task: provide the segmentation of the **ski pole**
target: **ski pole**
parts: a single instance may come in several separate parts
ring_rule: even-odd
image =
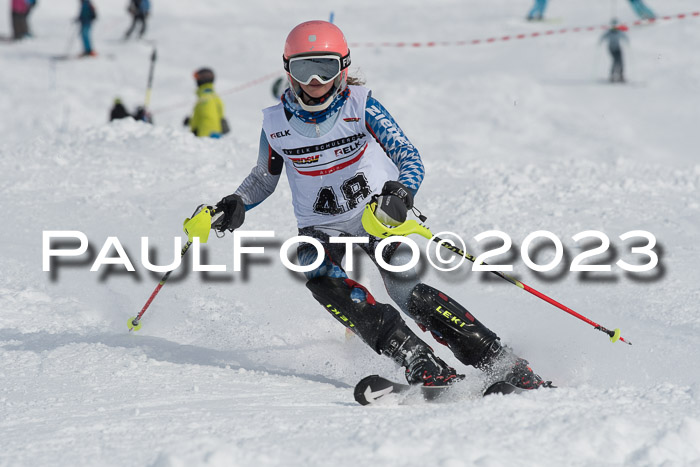
[[[154,73],[155,64],[157,59],[157,51],[155,47],[154,47],[151,55],[149,73],[146,93],[144,106],[144,110],[147,111],[150,105],[151,92]]]
[[[385,238],[392,236],[404,236],[414,233],[420,235],[457,254],[464,257],[474,263],[476,258],[437,236],[433,235],[428,228],[412,219],[406,221],[402,224],[393,228],[388,227],[381,223],[375,215],[376,202],[369,202],[365,207],[362,218],[362,225],[368,233],[376,237]],[[500,271],[490,271],[507,281],[511,283],[592,326],[597,330],[604,332],[609,336],[611,342],[621,341],[631,346],[631,343],[622,338],[619,327],[611,331],[542,293],[514,278]],[[420,216],[421,221],[425,221],[425,216]],[[480,265],[488,265],[484,261]]]
[[[65,51],[63,57],[68,58],[74,42],[80,33],[79,28],[76,28],[75,24],[71,24],[71,28],[69,29],[73,32],[69,35],[68,40],[66,44]]]
[[[136,317],[130,317],[128,322],[129,332],[134,331],[140,330],[141,326],[140,320],[154,299],[173,271],[171,270],[166,272],[154,290],[141,310]],[[181,251],[181,259],[185,255],[192,243],[189,239],[184,246]]]
[[[187,218],[183,224],[183,228],[189,239],[181,250],[181,259],[186,253],[192,244],[195,237],[199,237],[201,243],[206,243],[211,229],[212,217],[215,213],[214,209],[208,206],[201,205],[195,211],[191,218]],[[129,318],[127,325],[130,332],[140,330],[141,326],[140,320],[173,271],[174,269],[165,273],[158,284],[137,316]]]

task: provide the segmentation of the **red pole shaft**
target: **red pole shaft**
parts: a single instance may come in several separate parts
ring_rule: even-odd
[[[530,293],[547,302],[568,313],[589,324],[597,329],[600,329],[607,333],[609,333],[607,329],[586,317],[580,314],[566,306],[538,291],[521,282],[523,289]],[[618,339],[626,343],[627,343],[624,338],[621,337]]]
[[[141,319],[141,318],[164,284],[164,280],[161,280],[152,293],[140,312],[139,313],[136,318],[137,321]]]
[[[566,312],[575,317],[589,324],[598,330],[600,330],[612,337],[615,333],[602,326],[551,298],[508,275],[500,271],[490,271],[509,282]],[[441,246],[473,262],[477,259],[471,255],[435,236],[432,240]],[[630,344],[624,338],[619,337],[620,341]],[[482,262],[481,265],[487,265]]]
[[[136,326],[147,309],[167,280],[171,274],[173,270],[169,270],[171,271],[166,272],[159,283],[156,287],[143,307],[137,316],[132,322],[133,325]],[[188,241],[182,249],[181,252],[181,258],[185,255],[192,243],[191,241]],[[131,333],[131,328],[129,330]]]

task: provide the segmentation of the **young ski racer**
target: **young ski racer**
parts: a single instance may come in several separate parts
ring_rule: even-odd
[[[265,109],[257,164],[233,194],[225,197],[216,205],[216,211],[224,215],[214,219],[212,228],[222,232],[234,230],[243,224],[246,211],[258,205],[273,192],[284,168],[288,177],[299,234],[317,239],[324,246],[325,256],[321,265],[307,274],[307,287],[318,302],[376,352],[387,356],[404,368],[409,385],[446,386],[463,377],[434,354],[432,349],[408,327],[394,305],[377,302],[364,286],[350,279],[341,265],[346,245],[330,242],[328,238],[343,236],[368,237],[361,223],[363,209],[374,195],[378,195],[375,214],[385,224],[396,225],[404,222],[425,174],[420,155],[382,104],[347,74],[351,56],[344,35],[338,27],[325,21],[309,21],[296,26],[287,36],[283,58],[289,85],[279,104]],[[527,362],[502,345],[497,335],[480,322],[461,305],[444,293],[419,281],[415,273],[392,273],[380,267],[380,273],[390,296],[399,308],[440,343],[449,347],[459,361],[488,372],[493,380],[506,380],[521,388],[532,389],[549,384],[532,372]],[[393,242],[382,254],[388,264],[407,264],[410,249]],[[301,243],[297,252],[300,265],[311,265],[319,254],[312,244]],[[379,238],[369,236],[369,243],[359,245],[373,260]]]

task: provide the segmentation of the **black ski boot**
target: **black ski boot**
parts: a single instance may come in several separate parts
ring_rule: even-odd
[[[407,381],[411,385],[436,386],[447,386],[464,378],[464,375],[458,375],[455,369],[449,366],[438,357],[434,355],[432,350],[423,348],[425,349],[417,349],[411,357],[406,362],[406,369],[405,373]]]
[[[554,387],[551,381],[545,381],[531,369],[527,360],[518,357],[504,378],[505,381],[517,387],[524,389],[537,389],[541,387],[545,387],[550,388]]]
[[[414,334],[403,321],[399,321],[395,328],[380,345],[381,353],[390,357],[399,365],[406,368],[405,374],[407,381],[410,385],[437,386],[446,386],[463,379],[465,375],[458,375],[455,369],[451,367],[434,354],[432,349]]]

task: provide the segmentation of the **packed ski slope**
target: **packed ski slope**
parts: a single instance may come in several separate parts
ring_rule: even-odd
[[[606,24],[614,12],[623,23],[634,19],[626,2],[552,2],[547,13],[556,23],[525,23],[527,4],[509,1],[292,2],[155,1],[147,38],[157,43],[159,55],[152,97],[155,127],[129,120],[106,124],[107,112],[115,95],[132,108],[143,100],[152,42],[120,42],[129,21],[122,2],[95,1],[100,17],[93,30],[97,59],[54,61],[51,56],[80,52],[71,38],[76,2],[41,2],[30,20],[36,37],[18,44],[0,43],[0,188],[4,218],[0,251],[0,465],[228,466],[389,465],[700,465],[700,289],[700,213],[697,121],[700,116],[700,17],[632,28],[626,58],[628,85],[607,85],[608,56],[595,31],[460,47],[354,47],[352,71],[363,76],[422,153],[428,175],[415,201],[434,230],[460,233],[472,254],[489,248],[472,237],[493,228],[512,236],[514,247],[497,261],[514,264],[516,277],[607,327],[618,328],[635,345],[613,344],[600,332],[498,278],[464,268],[450,274],[424,269],[425,281],[454,296],[560,389],[515,396],[478,397],[483,381],[475,370],[461,366],[444,347],[436,351],[469,377],[440,403],[428,404],[413,395],[376,407],[359,407],[350,389],[364,375],[376,373],[399,380],[402,372],[346,333],[310,296],[301,277],[284,269],[277,256],[279,244],[296,233],[288,185],[282,180],[274,195],[247,215],[245,230],[275,230],[275,238],[257,242],[267,253],[234,273],[232,237],[212,238],[204,249],[207,262],[227,265],[227,273],[193,273],[189,256],[153,302],[138,333],[127,333],[127,318],[138,313],[161,276],[142,267],[140,237],[148,236],[158,264],[171,262],[174,237],[182,238],[182,222],[200,202],[214,203],[237,187],[255,162],[263,107],[273,104],[270,79],[236,92],[227,92],[281,69],[283,39],[295,24],[310,19],[327,19],[331,11],[351,42],[414,42],[467,40],[557,28]],[[195,100],[191,71],[203,65],[214,67],[233,131],[223,140],[196,139],[180,125]],[[565,244],[565,261],[551,273],[533,273],[520,258],[519,243],[535,230],[552,230]],[[79,229],[91,243],[87,255],[58,261],[52,272],[42,272],[42,231]],[[574,242],[570,237],[584,230],[602,230],[611,240],[611,248],[594,261],[614,265],[610,273],[569,273],[572,258],[597,243]],[[614,262],[645,263],[619,235],[640,228],[656,235],[660,264],[649,273],[624,273]],[[92,262],[109,236],[119,237],[137,271],[132,274],[117,266],[90,273]],[[389,300],[376,271],[363,259],[356,275],[381,300]],[[649,3],[660,15],[697,10],[694,0]],[[544,248],[536,262],[548,263],[553,250]]]

